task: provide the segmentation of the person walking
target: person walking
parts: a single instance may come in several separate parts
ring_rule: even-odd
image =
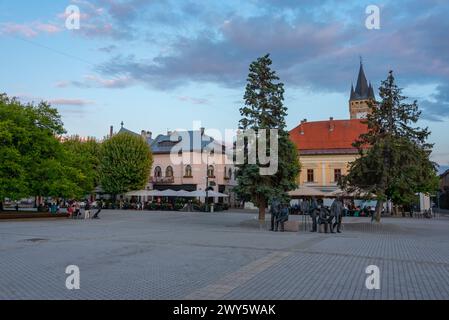
[[[335,221],[332,225],[332,221],[330,221],[331,225],[331,232],[334,233],[335,229],[336,226],[337,228],[337,233],[341,233],[341,227],[343,212],[344,209],[343,204],[340,198],[336,198],[332,204],[330,209],[332,218],[336,220]]]
[[[97,211],[94,215],[92,219],[100,219],[99,216],[99,215],[102,210],[102,208],[103,204],[101,200],[97,201]]]
[[[74,212],[73,217],[74,219],[78,219],[81,214],[80,211],[80,205],[78,201],[76,201],[74,205]]]
[[[68,217],[69,219],[73,218],[74,210],[74,206],[71,204],[69,204],[67,209]]]
[[[85,208],[84,207],[85,211],[85,214],[84,219],[86,220],[90,219],[90,211],[91,207],[89,201],[86,201]]]

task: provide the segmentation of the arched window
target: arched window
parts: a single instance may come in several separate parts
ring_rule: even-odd
[[[207,173],[209,178],[213,178],[215,177],[214,170],[214,166],[210,165],[208,168],[208,169]]]
[[[185,177],[192,177],[192,167],[189,165],[187,165],[185,169]]]
[[[173,169],[170,165],[168,168],[167,166],[166,173],[166,177],[173,177]]]
[[[162,171],[160,167],[158,167],[160,166],[156,167],[154,173],[154,177],[158,178],[162,177]]]

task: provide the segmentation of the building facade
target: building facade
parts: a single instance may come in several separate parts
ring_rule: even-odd
[[[298,185],[306,185],[317,189],[324,192],[331,192],[337,190],[340,177],[346,175],[349,169],[349,164],[359,157],[358,150],[351,145],[358,139],[361,134],[367,132],[367,125],[362,121],[369,112],[369,102],[375,103],[375,97],[373,87],[366,79],[362,63],[360,63],[359,71],[356,88],[351,86],[349,105],[350,119],[342,120],[336,120],[329,118],[330,120],[309,122],[304,119],[297,127],[290,131],[290,139],[294,142],[298,149],[300,156],[299,160],[302,166],[300,175],[298,178]]]
[[[177,191],[181,190],[190,191],[206,191],[206,189],[227,194],[230,198],[215,198],[213,202],[225,202],[232,206],[237,202],[233,189],[236,185],[236,169],[232,161],[232,149],[217,141],[213,138],[206,135],[204,128],[196,131],[170,131],[165,134],[159,134],[154,140],[151,132],[143,130],[140,135],[125,128],[122,123],[122,127],[118,133],[127,133],[139,136],[146,140],[150,147],[153,155],[153,165],[146,189],[163,191],[169,189]]]

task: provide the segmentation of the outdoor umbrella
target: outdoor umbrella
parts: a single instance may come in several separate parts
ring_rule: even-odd
[[[155,196],[153,195],[154,191],[152,190],[139,190],[135,191],[132,191],[125,194],[125,196],[130,197],[135,196],[139,197],[138,196],[144,197],[145,196]]]
[[[314,188],[303,185],[302,184],[299,188],[293,191],[289,192],[289,195],[294,198],[307,197],[323,197],[327,196],[327,194],[321,191]]]

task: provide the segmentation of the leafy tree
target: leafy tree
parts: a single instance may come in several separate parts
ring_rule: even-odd
[[[435,165],[429,159],[433,145],[426,142],[430,133],[428,129],[414,126],[421,114],[416,101],[410,104],[404,102],[407,98],[401,95],[402,90],[397,86],[392,71],[390,71],[387,79],[383,81],[379,89],[382,100],[378,106],[370,101],[369,106],[371,111],[366,120],[368,132],[361,135],[353,145],[359,149],[360,158],[351,163],[348,175],[342,179],[341,186],[352,192],[356,190],[376,195],[378,201],[376,209],[376,220],[380,222],[381,212],[385,200],[391,200],[398,205],[407,204],[414,200],[416,192],[427,192],[434,191],[437,187],[437,181]]]
[[[52,108],[47,102],[41,102],[37,105],[31,104],[23,104],[15,98],[10,98],[5,94],[0,94],[0,207],[4,198],[15,200],[25,197],[33,196],[73,197],[82,195],[84,190],[79,186],[83,184],[84,179],[82,172],[73,165],[73,157],[63,147],[58,137],[65,132],[61,118],[56,109]]]
[[[245,155],[245,164],[239,166],[237,173],[238,186],[234,189],[241,198],[250,201],[259,207],[259,222],[265,221],[265,209],[272,198],[276,197],[285,200],[289,198],[287,192],[297,187],[297,177],[300,171],[298,152],[295,146],[290,140],[285,121],[287,114],[287,108],[283,105],[284,95],[284,84],[279,82],[279,78],[271,67],[272,61],[268,54],[259,58],[250,65],[245,95],[244,94],[245,106],[240,109],[241,117],[239,128],[244,130],[251,129],[258,134],[260,129],[278,129],[278,172],[273,175],[261,175],[259,170],[262,165],[258,162],[257,164],[248,164],[246,151]],[[267,146],[267,155],[272,155],[270,150]],[[248,150],[248,143],[246,139],[245,149]],[[266,144],[270,145],[269,137]]]
[[[105,192],[115,195],[124,193],[133,190],[143,189],[148,181],[153,160],[150,148],[146,141],[140,137],[126,133],[122,133],[114,136],[105,141],[101,147],[101,152],[99,168],[99,180],[101,185]]]
[[[80,173],[78,184],[84,195],[94,192],[95,187],[99,184],[99,176],[98,172],[100,159],[100,145],[94,138],[83,141],[77,136],[73,136],[63,142],[63,146],[67,155],[67,160],[70,164],[70,166],[77,169]]]

